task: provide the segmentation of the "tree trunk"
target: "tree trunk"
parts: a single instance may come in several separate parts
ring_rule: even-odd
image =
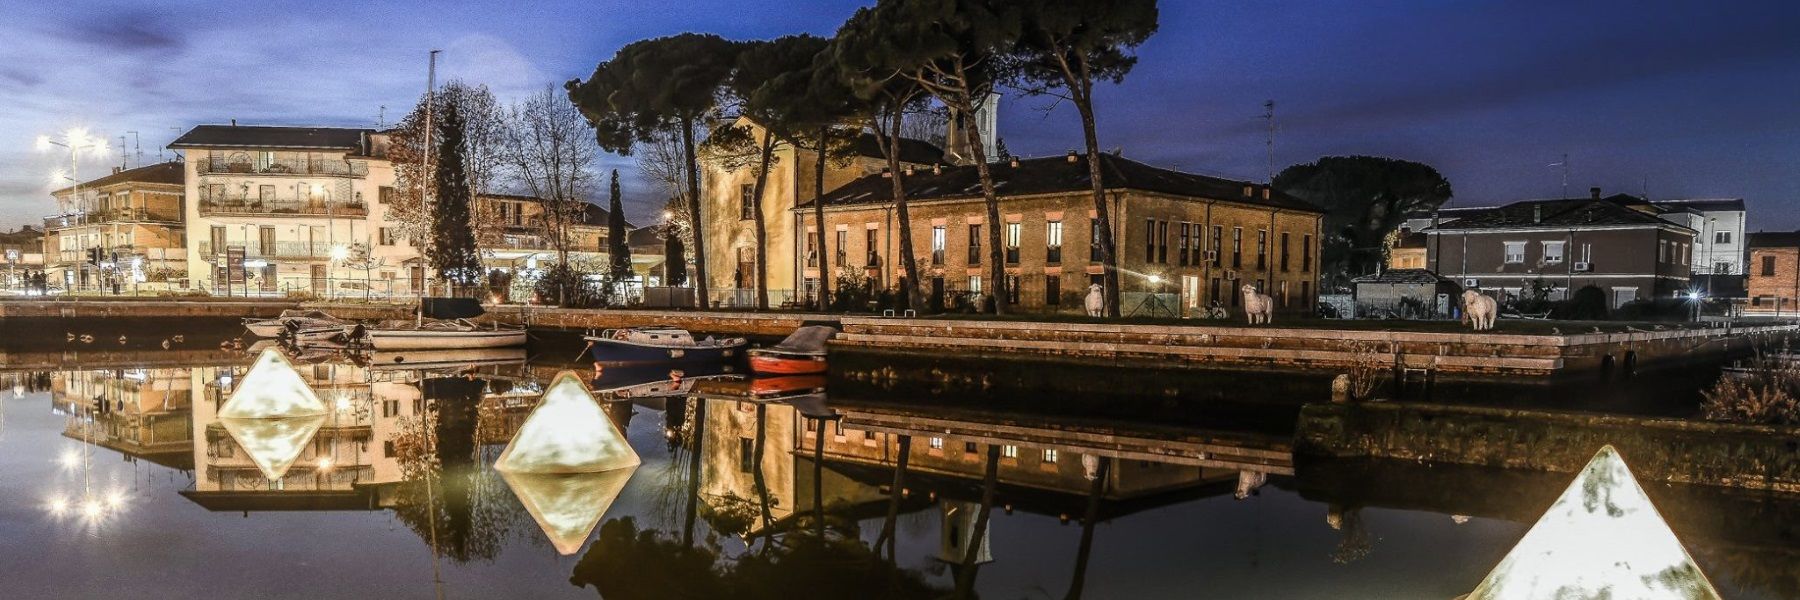
[[[918,273],[916,252],[912,242],[908,203],[905,196],[902,180],[903,175],[900,158],[901,140],[899,133],[903,123],[904,111],[896,109],[891,116],[891,128],[885,141],[888,147],[887,156],[892,177],[897,215],[899,223],[899,243],[905,281],[901,286],[906,308],[917,310],[921,307],[916,301],[918,285]]]
[[[1107,458],[1101,456],[1096,473],[1096,478],[1091,482],[1088,499],[1082,523],[1082,531],[1076,561],[1070,586],[1065,595],[1066,600],[1080,600],[1085,583],[1085,575],[1090,558],[1094,531],[1111,461]]]
[[[1087,150],[1087,159],[1094,203],[1096,208],[1096,221],[1099,232],[1099,254],[1103,269],[1103,283],[1107,317],[1117,318],[1121,316],[1121,295],[1116,246],[1099,156],[1100,149],[1097,139],[1096,123],[1091,96],[1077,94],[1074,100],[1080,113]]]
[[[957,575],[956,582],[957,597],[970,598],[974,597],[973,586],[977,569],[976,559],[985,539],[997,485],[997,472],[1000,446],[989,444],[985,472],[983,483],[981,504],[969,544],[965,550],[961,570]]]
[[[830,129],[823,127],[819,131],[817,150],[818,155],[814,181],[815,185],[814,209],[816,236],[815,254],[819,280],[817,308],[820,312],[825,312],[829,306],[830,274],[827,266],[826,251],[827,237],[822,200],[825,193],[824,181],[827,158],[827,147]]]
[[[686,163],[686,173],[688,192],[688,201],[693,240],[693,254],[696,259],[693,285],[696,291],[696,306],[703,309],[711,305],[708,296],[709,289],[703,228],[697,160],[694,137],[694,123],[692,118],[683,118],[682,123],[683,147]]]
[[[756,434],[752,460],[753,468],[753,481],[758,498],[758,502],[764,533],[772,534],[765,541],[773,537],[772,533],[773,519],[770,504],[771,500],[763,468],[763,459],[765,455],[766,437],[766,404],[758,402],[756,406]]]
[[[885,542],[888,551],[888,558],[892,560],[894,547],[897,536],[897,519],[903,495],[906,472],[909,460],[911,435],[900,435],[898,439],[898,449],[895,468],[890,490],[890,500],[887,514],[882,530],[873,546],[879,554]]]
[[[1006,290],[1004,253],[1001,243],[1000,229],[1003,225],[1000,215],[997,195],[978,127],[971,111],[958,111],[957,117],[964,121],[964,130],[971,133],[966,136],[969,154],[975,162],[987,210],[987,236],[989,244],[990,276],[996,316],[1008,314],[1007,301],[1009,297]]]
[[[682,543],[684,548],[693,548],[700,499],[699,494],[699,485],[701,470],[701,457],[705,432],[706,400],[696,397],[691,400],[695,403],[695,410],[692,419],[692,435],[686,442],[689,455],[687,490],[688,506],[684,516]]]
[[[756,299],[755,306],[757,310],[764,311],[768,309],[766,220],[763,211],[763,198],[774,146],[774,135],[765,129],[760,150],[760,160],[752,197],[752,208],[754,232],[756,244],[756,261],[754,274]]]

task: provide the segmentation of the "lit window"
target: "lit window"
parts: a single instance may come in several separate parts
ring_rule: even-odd
[[[1045,463],[1056,463],[1058,458],[1058,451],[1055,449],[1045,449],[1043,452],[1043,457],[1042,461]]]
[[[942,449],[944,445],[944,440],[940,437],[934,437],[929,439],[929,447],[933,449]]]
[[[1516,264],[1525,262],[1525,242],[1520,241],[1516,242],[1504,242],[1505,254],[1505,262],[1509,264]]]
[[[1002,456],[1006,458],[1018,458],[1019,451],[1017,446],[1013,445],[1002,446]]]
[[[1563,262],[1564,258],[1564,242],[1557,241],[1555,242],[1544,242],[1544,262],[1550,264]]]

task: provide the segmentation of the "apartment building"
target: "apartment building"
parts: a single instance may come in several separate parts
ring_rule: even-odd
[[[378,236],[388,225],[385,197],[393,192],[394,170],[385,156],[385,137],[372,129],[245,126],[231,125],[197,125],[169,146],[185,152],[188,277],[192,285],[222,295],[364,293],[379,278],[391,282],[401,268],[410,268],[416,280],[425,273],[411,251],[382,251]]]
[[[115,168],[110,174],[51,192],[61,211],[44,219],[44,252],[49,284],[70,291],[166,290],[184,288],[188,275],[184,214],[186,193],[182,163],[167,162],[127,170]]]
[[[1426,229],[1427,268],[1467,288],[1474,288],[1514,298],[1540,281],[1551,288],[1551,299],[1563,299],[1573,290],[1592,285],[1606,292],[1614,308],[1637,300],[1688,293],[1696,230],[1667,220],[1659,210],[1645,208],[1639,199],[1625,195],[1602,197],[1597,187],[1585,198],[1522,201],[1496,207],[1465,210]]]
[[[21,290],[28,288],[27,277],[43,271],[46,264],[44,252],[44,231],[28,225],[11,232],[0,232],[0,289]]]
[[[1748,235],[1749,263],[1747,290],[1749,301],[1745,309],[1746,313],[1774,316],[1800,317],[1800,231],[1790,232],[1756,232]]]
[[[1316,299],[1321,210],[1263,185],[1161,169],[1111,154],[1099,155],[1112,213],[1124,313],[1197,315],[1213,303],[1233,308],[1242,304],[1241,286],[1250,285],[1275,299],[1278,311],[1305,312]],[[1001,223],[989,223],[976,166],[935,167],[912,172],[906,179],[912,238],[923,288],[936,309],[980,297],[989,274],[986,227],[1000,227],[1009,303],[1029,312],[1080,312],[1090,283],[1100,283],[1103,271],[1096,245],[1098,226],[1085,157],[1072,153],[1068,156],[1017,160],[989,165],[1000,202]],[[876,173],[846,184],[823,197],[828,248],[816,252],[810,235],[801,239],[808,288],[819,277],[865,277],[880,290],[904,285],[891,183],[886,175]],[[809,202],[793,211],[803,231],[815,231]]]

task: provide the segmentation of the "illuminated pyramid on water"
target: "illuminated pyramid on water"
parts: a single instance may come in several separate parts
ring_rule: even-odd
[[[263,351],[219,411],[220,424],[248,455],[268,480],[277,480],[283,477],[324,423],[328,410],[289,362],[277,351],[270,349]]]
[[[499,457],[495,467],[503,472],[548,474],[591,473],[638,466],[640,460],[623,433],[612,423],[580,378],[572,371],[565,371],[557,376]]]
[[[571,370],[558,375],[502,453],[494,466],[561,555],[578,552],[640,464],[640,458],[592,395],[583,381]]]
[[[1565,491],[1467,599],[1484,600],[1546,598],[1718,599],[1719,595],[1693,561],[1648,498],[1614,448],[1609,445],[1601,449]]]

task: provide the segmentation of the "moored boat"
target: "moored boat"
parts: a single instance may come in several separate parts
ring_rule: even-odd
[[[589,344],[594,361],[602,365],[679,364],[702,364],[726,361],[737,357],[748,341],[740,337],[695,339],[687,330],[670,327],[640,327],[604,330],[598,335],[583,336]]]
[[[414,350],[443,350],[485,348],[506,348],[526,345],[528,339],[527,332],[521,328],[503,327],[496,323],[490,327],[484,327],[467,320],[485,314],[477,300],[465,298],[427,298],[421,300],[419,314],[414,322],[392,321],[365,329],[360,336],[353,336],[377,351]]]
[[[834,327],[819,325],[800,327],[781,342],[769,348],[748,351],[751,370],[758,374],[795,375],[819,374],[827,372],[826,343],[838,332]]]
[[[336,326],[341,330],[352,323],[318,310],[310,310],[290,309],[273,318],[245,318],[242,322],[251,333],[259,337],[270,338],[280,337],[297,329],[302,330],[313,331]]]

